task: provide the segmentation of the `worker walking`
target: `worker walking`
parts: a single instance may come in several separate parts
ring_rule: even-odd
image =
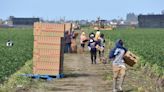
[[[112,66],[113,70],[113,92],[117,92],[117,90],[120,91],[122,91],[122,85],[124,80],[126,69],[123,57],[124,55],[127,51],[128,50],[124,47],[123,46],[123,41],[120,39],[116,42],[115,47],[116,48],[114,48],[110,51],[109,58],[112,59],[112,64],[113,62]],[[118,85],[117,83],[118,81]]]
[[[86,36],[85,32],[82,32],[80,38],[80,40],[82,52],[84,52],[85,45],[88,40]]]
[[[63,52],[67,53],[70,53],[71,51],[71,36],[69,31],[66,31],[65,34],[64,39],[65,37],[65,51]]]
[[[97,30],[96,33],[95,37],[95,41],[99,41],[98,40],[100,37],[100,30]]]
[[[101,60],[104,56],[104,52],[105,46],[105,38],[103,33],[102,32],[98,40],[98,42],[100,47],[99,51],[99,55],[100,61],[103,61]]]
[[[90,39],[94,39],[95,37],[95,33],[93,32],[92,31],[89,35],[89,37]]]
[[[98,45],[97,41],[94,40],[94,37],[91,37],[95,35],[91,34],[88,44],[88,48],[90,52],[91,57],[91,61],[92,65],[94,62],[96,64],[97,63],[96,60],[97,56],[97,52],[96,45]]]

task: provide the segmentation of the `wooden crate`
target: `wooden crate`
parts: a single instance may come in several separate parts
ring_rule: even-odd
[[[55,37],[47,36],[34,36],[34,46],[36,44],[37,46],[37,43],[40,44],[38,43],[43,44],[58,44],[60,47],[61,42],[61,38],[59,37],[57,37],[53,36]],[[36,42],[36,43],[35,44],[35,42]]]
[[[37,55],[34,55],[33,60],[34,63],[38,61],[43,62],[53,62],[57,63],[61,61],[60,60],[59,58],[57,59],[46,57],[41,57]]]
[[[49,55],[41,54],[43,55],[35,54],[34,52],[33,57],[42,58],[47,58],[54,59],[54,61],[59,60],[60,60],[60,56],[61,58],[60,54],[58,55]]]
[[[38,22],[34,23],[34,35],[41,36],[53,36],[60,37],[64,37],[65,25],[66,24],[59,24],[45,23],[41,23]]]
[[[129,51],[128,50],[124,56],[124,59],[126,64],[132,67],[133,65],[137,63],[139,58],[134,54],[131,52]]]
[[[37,36],[53,36],[60,37],[64,37],[64,32],[56,31],[46,31],[41,30],[37,31],[34,31],[34,35]]]
[[[50,69],[53,70],[51,69],[59,70],[60,68],[60,62],[44,62],[39,61],[35,62],[34,68],[35,67],[38,69]]]
[[[53,49],[34,49],[33,53],[40,56],[59,56],[60,58],[60,49],[57,50]]]
[[[48,44],[40,43],[36,41],[34,41],[34,50],[37,49],[47,49],[56,50],[60,50],[61,47],[60,44]]]
[[[47,23],[43,23],[38,22],[34,23],[34,30],[38,30],[49,31],[57,31],[64,32],[65,30],[65,24],[59,24]]]
[[[71,31],[72,29],[72,23],[65,23],[65,30],[67,31]]]
[[[33,69],[34,67],[33,72],[35,74],[41,74],[54,75],[59,74],[63,71],[60,71],[64,69],[61,69],[61,63],[60,56],[55,57],[57,56],[47,56],[43,55],[43,56],[36,55],[34,54],[35,59],[34,57],[33,60]]]
[[[51,69],[38,69],[34,67],[33,68],[33,72],[34,74],[47,75],[54,75],[52,76],[56,75],[61,74],[60,71],[61,70]]]
[[[65,28],[65,24],[57,24],[39,23],[35,23],[34,26],[34,43],[33,60],[33,72],[34,74],[47,75],[57,75],[63,72],[63,68],[64,48],[64,37],[63,39]]]

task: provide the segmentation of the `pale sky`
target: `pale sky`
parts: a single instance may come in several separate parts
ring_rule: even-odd
[[[37,17],[41,17],[45,19],[59,19],[63,17],[65,17],[67,21],[68,20],[75,19],[73,20],[80,19],[88,19],[90,20],[95,19],[99,16],[104,19],[123,18],[125,19],[126,18],[126,14],[130,12],[134,12],[136,14],[146,14],[151,13],[160,14],[163,9],[164,11],[164,0],[0,0],[0,18],[5,19],[6,19],[10,16],[21,17],[33,17],[33,16]]]

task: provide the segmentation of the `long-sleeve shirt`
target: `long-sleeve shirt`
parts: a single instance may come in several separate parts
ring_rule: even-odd
[[[105,39],[100,37],[99,39],[99,43],[100,47],[105,47]]]
[[[88,44],[88,46],[91,50],[89,51],[97,51],[96,46],[97,45],[98,45],[97,41],[96,41],[92,39],[90,39]],[[93,40],[93,42],[91,41],[90,40]]]
[[[70,34],[66,34],[65,37],[65,43],[71,43],[71,35]]]
[[[96,42],[99,38],[100,36],[100,31],[97,31],[95,37]]]
[[[125,50],[120,48],[116,48],[116,49],[114,53],[115,57],[113,61],[113,65],[116,65],[125,67],[125,65],[123,57],[125,53]]]
[[[80,38],[80,43],[83,44],[85,43],[83,41],[87,39],[88,38],[84,35],[81,35]]]

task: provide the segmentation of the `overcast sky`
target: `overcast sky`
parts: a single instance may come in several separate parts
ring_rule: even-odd
[[[164,0],[0,0],[0,18],[5,19],[6,19],[10,16],[21,17],[31,17],[35,16],[36,17],[41,17],[45,19],[59,19],[63,17],[64,17],[68,20],[73,19],[88,19],[90,20],[95,19],[99,16],[104,19],[123,18],[125,19],[126,18],[126,14],[130,12],[133,12],[137,14],[146,14],[151,13],[160,14],[163,9],[164,11]]]

